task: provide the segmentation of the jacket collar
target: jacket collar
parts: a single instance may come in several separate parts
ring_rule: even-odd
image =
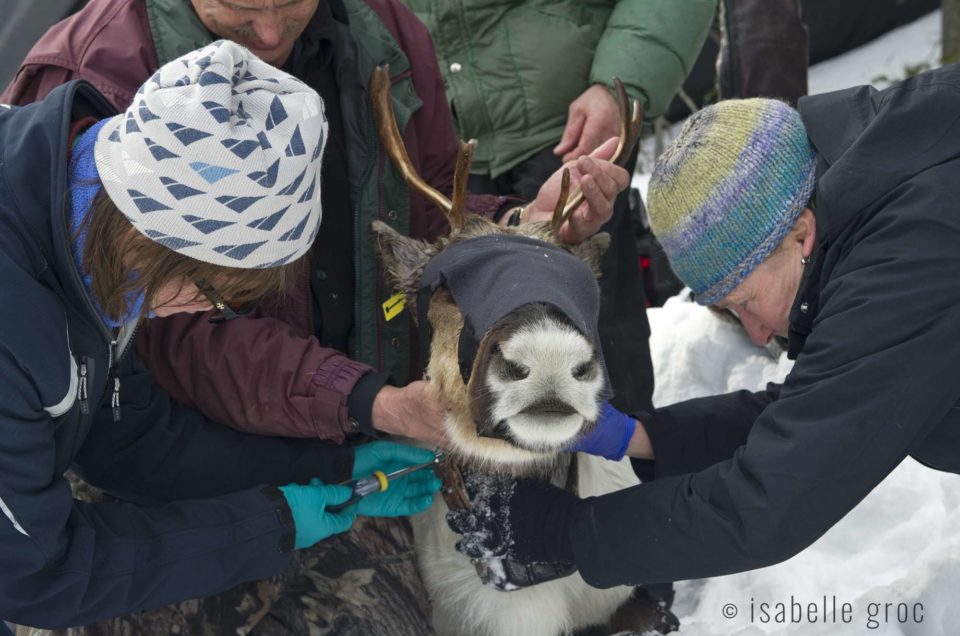
[[[18,226],[36,276],[61,296],[72,315],[81,316],[103,331],[104,327],[86,295],[70,249],[70,239],[67,227],[67,166],[69,133],[72,122],[88,117],[100,119],[117,114],[113,106],[88,83],[82,80],[73,81],[56,88],[43,101],[16,110],[4,127],[0,142],[5,150],[16,153],[18,161],[3,164],[7,184],[17,184],[16,195],[17,205],[12,211],[14,217],[9,220]],[[49,174],[49,180],[45,183],[36,179],[37,174]]]
[[[794,360],[803,348],[807,336],[812,332],[813,322],[819,310],[821,285],[820,280],[824,262],[824,244],[818,240],[813,253],[802,274],[798,292],[790,311],[787,353],[789,359]]]

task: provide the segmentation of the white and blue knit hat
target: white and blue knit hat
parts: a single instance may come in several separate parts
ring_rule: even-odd
[[[321,159],[329,130],[321,98],[314,90],[295,78],[271,66],[233,42],[220,40],[162,66],[139,90],[129,108],[101,128],[95,147],[96,169],[111,200],[139,232],[177,252],[207,263],[238,268],[270,268],[293,261],[310,248],[321,222],[320,185]]]

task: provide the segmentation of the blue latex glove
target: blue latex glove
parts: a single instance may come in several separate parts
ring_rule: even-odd
[[[574,452],[581,452],[604,457],[611,460],[619,460],[623,458],[636,428],[637,422],[632,416],[623,413],[605,401],[602,404],[599,418],[593,430],[587,435],[576,440],[567,450]]]
[[[359,479],[372,474],[377,470],[387,473],[402,469],[412,465],[432,461],[435,456],[433,451],[403,444],[385,441],[376,441],[356,446],[352,479]]]
[[[295,549],[307,548],[332,535],[344,532],[350,529],[356,516],[356,508],[352,506],[337,513],[326,512],[326,506],[342,503],[348,500],[352,494],[351,489],[344,486],[326,485],[314,478],[309,485],[290,484],[279,488],[284,495],[291,510],[295,526]]]

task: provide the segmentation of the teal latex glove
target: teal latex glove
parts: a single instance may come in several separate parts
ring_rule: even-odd
[[[426,467],[410,474],[391,480],[386,491],[370,494],[348,509],[355,509],[358,515],[383,517],[404,516],[420,513],[429,508],[433,501],[435,493],[439,491],[441,484],[431,468]],[[353,474],[354,479],[362,478],[378,470],[388,473],[413,465],[434,460],[434,453],[428,450],[391,442],[372,442],[356,447]]]
[[[290,484],[279,488],[284,495],[291,510],[295,526],[295,548],[300,549],[308,547],[335,534],[346,532],[352,525],[357,513],[356,507],[352,506],[337,513],[326,512],[326,506],[342,503],[348,500],[352,494],[351,489],[343,486],[326,485],[314,478],[309,485]]]
[[[433,451],[403,444],[385,441],[376,441],[356,446],[352,479],[358,479],[372,474],[377,470],[387,473],[405,468],[411,465],[432,461],[435,456]]]

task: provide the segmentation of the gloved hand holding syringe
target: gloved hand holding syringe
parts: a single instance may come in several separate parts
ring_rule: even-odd
[[[356,504],[366,496],[388,490],[390,481],[419,470],[436,465],[443,459],[443,451],[436,451],[433,460],[413,465],[387,473],[377,470],[369,475],[340,484],[351,488],[353,495],[345,502],[327,506],[327,511],[335,513]]]

